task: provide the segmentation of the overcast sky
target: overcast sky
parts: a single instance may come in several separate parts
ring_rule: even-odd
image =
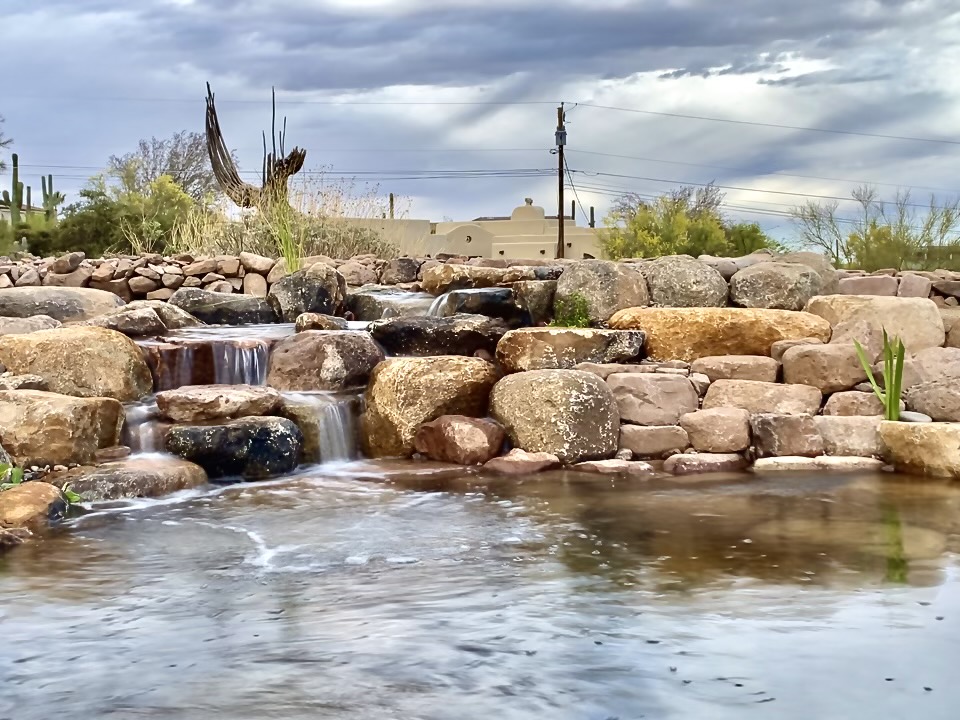
[[[61,189],[72,194],[113,155],[133,149],[140,138],[203,129],[205,81],[212,83],[227,144],[237,149],[242,171],[259,170],[261,130],[270,126],[270,85],[277,87],[278,110],[288,117],[288,141],[307,148],[307,168],[380,178],[380,188],[409,197],[411,216],[435,220],[506,214],[529,195],[555,213],[555,177],[402,179],[423,171],[551,169],[556,107],[562,100],[568,104],[568,161],[581,203],[602,212],[618,190],[660,193],[682,183],[710,182],[748,190],[728,190],[731,213],[759,221],[779,237],[791,232],[785,213],[807,195],[847,196],[858,181],[875,182],[886,198],[909,186],[920,203],[934,190],[945,197],[960,189],[960,0],[396,0],[0,0],[0,63],[7,71],[0,109],[29,183],[39,188],[41,173],[53,172]],[[921,142],[674,117],[684,115],[949,141]]]

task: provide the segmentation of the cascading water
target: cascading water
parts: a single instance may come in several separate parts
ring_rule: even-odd
[[[257,340],[246,340],[238,342],[226,342],[212,344],[214,379],[215,384],[235,384],[262,385],[266,383],[269,347],[266,342]]]
[[[162,451],[163,446],[163,426],[159,419],[158,408],[155,400],[149,399],[141,402],[131,403],[124,406],[125,414],[122,442],[134,453],[150,453]]]
[[[285,412],[293,417],[305,435],[305,461],[323,463],[348,461],[358,458],[356,423],[356,418],[359,408],[359,396],[355,394],[338,394],[326,392],[284,392],[283,396]]]
[[[444,293],[435,299],[428,310],[427,315],[433,317],[445,317],[449,315],[449,307],[450,293]]]

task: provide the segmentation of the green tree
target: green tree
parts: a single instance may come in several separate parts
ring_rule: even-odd
[[[757,223],[749,223],[741,222],[725,226],[725,231],[728,250],[731,255],[738,256],[746,255],[766,249],[782,253],[786,249],[777,241],[769,237]]]

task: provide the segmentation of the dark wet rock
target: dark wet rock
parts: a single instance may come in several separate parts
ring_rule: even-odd
[[[330,315],[326,315],[317,313],[305,313],[298,316],[295,323],[295,328],[296,332],[302,332],[308,330],[348,330],[348,324],[346,319]]]
[[[526,322],[531,325],[536,326],[548,323],[553,319],[555,298],[558,281],[518,281],[512,285],[514,301],[519,309],[525,314]]]
[[[268,292],[267,301],[281,321],[293,323],[299,315],[307,312],[334,315],[342,313],[347,295],[345,278],[333,268],[323,263],[317,263],[304,270],[300,270],[285,276],[273,284]]]
[[[346,305],[357,321],[373,321],[388,317],[400,317],[426,315],[434,301],[433,296],[426,293],[413,293],[390,286],[382,285],[367,285],[349,293],[346,299]]]
[[[571,303],[578,297],[584,301],[590,321],[594,324],[604,323],[616,312],[626,308],[647,306],[651,302],[645,277],[633,267],[620,263],[602,260],[584,260],[572,263],[565,268],[557,283],[555,302],[556,315],[560,317],[564,308],[569,312]]]
[[[79,495],[84,502],[93,502],[131,498],[142,498],[157,497],[207,484],[207,474],[199,465],[177,458],[152,458],[135,458],[111,462],[92,468],[80,468],[60,474],[51,479],[59,487],[69,486],[70,490]]]
[[[374,367],[385,358],[383,351],[367,332],[306,330],[277,342],[270,353],[267,384],[281,391],[303,391],[338,390],[365,385]]]
[[[0,528],[25,528],[32,531],[40,531],[62,519],[67,509],[67,504],[60,490],[54,486],[44,482],[34,481],[21,484],[10,489],[0,492]]]
[[[409,257],[401,257],[390,260],[384,268],[381,275],[381,281],[386,285],[391,285],[416,282],[421,264],[419,260]]]
[[[293,471],[298,464],[303,444],[303,436],[296,424],[285,418],[266,417],[262,418],[244,418],[217,425],[180,425],[170,428],[164,441],[168,451],[202,467],[210,478],[239,477],[249,480],[263,479]]]
[[[20,545],[27,541],[31,536],[30,531],[24,528],[16,528],[8,529],[0,527],[0,552],[11,549]]]
[[[490,288],[453,290],[448,293],[444,302],[444,315],[469,314],[481,315],[504,320],[509,326],[514,327],[529,323],[529,316],[518,307],[515,301],[512,288],[504,287]]]
[[[369,331],[375,340],[393,355],[433,356],[440,355],[458,355],[471,356],[481,350],[493,355],[499,341],[509,329],[502,320],[475,315],[455,315],[448,317],[403,317],[386,319],[371,323]]]
[[[493,420],[460,416],[443,416],[420,426],[415,437],[414,444],[415,450],[430,459],[441,462],[449,462],[461,465],[481,465],[496,457],[500,451],[505,439],[504,429]]]
[[[506,372],[513,372],[544,369],[571,369],[582,363],[623,363],[636,362],[642,359],[645,337],[642,331],[575,328],[525,328],[508,331],[500,340],[496,348],[497,357]]]
[[[39,315],[45,315],[61,322],[87,320],[109,312],[125,304],[122,299],[110,292],[86,288],[64,287],[25,287],[7,288],[0,292],[0,316],[7,317],[27,318]]]
[[[183,287],[175,292],[168,302],[195,317],[204,323],[214,325],[238,325],[272,323],[278,320],[277,314],[268,302],[263,298],[234,294],[210,292],[199,288],[191,288]],[[295,321],[295,316],[290,321]]]
[[[576,370],[540,370],[509,375],[498,382],[490,395],[490,412],[492,417],[503,425],[513,445],[528,452],[548,452],[566,463],[612,458],[618,451],[620,419],[615,398],[608,385],[596,375]]]

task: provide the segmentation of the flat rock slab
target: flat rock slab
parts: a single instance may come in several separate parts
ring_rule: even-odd
[[[744,470],[748,464],[742,456],[734,454],[686,453],[672,456],[665,461],[663,469],[666,473],[674,475],[694,475],[733,472]]]
[[[47,316],[61,322],[89,320],[124,305],[124,301],[116,295],[106,291],[87,288],[71,287],[48,287],[20,287],[3,289],[0,293],[0,316],[24,318],[40,315]]]
[[[611,328],[643,330],[646,334],[647,355],[652,359],[693,361],[699,358],[726,355],[751,355],[770,356],[773,343],[784,340],[812,338],[826,342],[830,339],[832,329],[828,321],[809,313],[770,309],[696,307],[692,308],[631,308],[617,312],[610,320]]]
[[[208,482],[207,474],[199,465],[173,457],[152,457],[148,458],[134,458],[108,463],[92,468],[80,468],[57,476],[55,483],[61,488],[69,483],[70,489],[79,495],[84,502],[92,502],[133,498],[157,497],[204,485]]]
[[[158,393],[156,399],[161,417],[177,422],[196,422],[210,420],[234,419],[240,417],[272,415],[278,408],[282,398],[278,391],[270,387],[246,385],[201,385],[183,387]]]
[[[507,332],[497,344],[496,353],[497,358],[506,372],[516,372],[547,369],[572,369],[580,363],[619,363],[639,361],[643,357],[644,337],[643,331],[624,331],[601,329],[561,328],[524,328]]]
[[[561,463],[558,457],[549,453],[541,452],[527,452],[521,449],[514,449],[501,457],[494,458],[484,464],[483,469],[487,472],[504,475],[527,475],[534,474],[559,467]]]
[[[815,415],[819,412],[823,394],[815,387],[804,385],[770,383],[742,380],[720,380],[711,384],[704,398],[702,406],[703,410],[728,407],[745,409],[752,414],[767,413],[771,414],[790,415],[798,414]]]
[[[509,329],[503,320],[491,318],[482,315],[460,314],[447,317],[422,316],[416,317],[398,317],[372,322],[368,329],[373,338],[389,353],[396,355],[408,355],[424,357],[448,355],[472,356],[479,351],[493,355],[499,342]]]
[[[757,474],[781,472],[799,473],[844,472],[878,472],[884,468],[884,462],[878,459],[861,457],[827,456],[813,457],[777,457],[758,459],[754,464],[752,470]]]

